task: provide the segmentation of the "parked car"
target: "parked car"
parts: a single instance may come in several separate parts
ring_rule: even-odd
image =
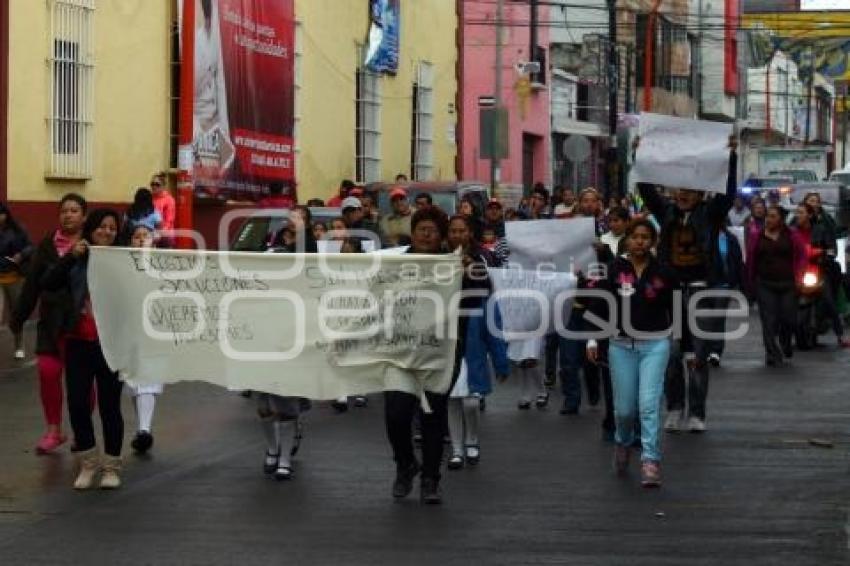
[[[277,234],[289,224],[289,210],[282,210],[280,215],[272,215],[268,209],[261,209],[255,211],[252,215],[245,218],[229,244],[228,251],[264,252]],[[341,208],[321,207],[310,207],[313,222],[321,222],[327,225],[334,219],[341,216]]]
[[[850,169],[846,168],[842,170],[837,170],[832,173],[829,178],[829,182],[833,182],[838,183],[842,185],[850,187]]]
[[[382,216],[393,213],[389,196],[390,191],[399,187],[407,191],[409,200],[412,202],[419,193],[426,193],[430,195],[434,203],[450,215],[455,214],[461,199],[470,198],[478,213],[482,213],[490,196],[490,186],[481,182],[448,181],[440,182],[370,183],[364,189],[375,196],[377,206]]]

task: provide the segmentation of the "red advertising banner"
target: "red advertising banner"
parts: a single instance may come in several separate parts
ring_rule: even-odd
[[[240,199],[260,198],[270,183],[294,181],[294,0],[197,0],[195,35],[193,151],[194,165],[193,171],[196,193]]]

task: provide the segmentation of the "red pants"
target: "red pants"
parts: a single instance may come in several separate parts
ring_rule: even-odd
[[[62,421],[63,389],[62,385],[63,363],[62,358],[56,355],[44,354],[38,354],[36,358],[39,377],[41,400],[47,426],[60,426]]]

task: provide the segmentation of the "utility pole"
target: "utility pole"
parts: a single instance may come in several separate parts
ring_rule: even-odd
[[[849,84],[845,83],[844,88],[844,93],[842,99],[842,158],[841,162],[837,168],[842,169],[847,165],[847,141],[848,111],[847,102],[848,88]]]
[[[608,121],[609,137],[606,155],[607,173],[606,199],[612,195],[619,195],[619,167],[617,149],[618,88],[619,78],[619,61],[617,47],[617,27],[616,0],[607,0],[608,16],[608,66],[607,78],[608,84]]]
[[[805,145],[808,145],[810,141],[811,117],[813,92],[813,86],[815,70],[814,61],[814,48],[810,45],[810,54],[809,52],[811,66],[808,89],[807,100],[807,108],[805,128]]]
[[[530,62],[537,62],[538,36],[539,19],[538,12],[539,0],[530,0],[530,16],[529,20],[530,24],[530,34],[529,53],[528,57]],[[540,73],[546,72],[541,67]]]
[[[497,113],[497,123],[501,118],[503,79],[502,75],[503,69],[503,50],[502,41],[504,21],[504,0],[497,0],[496,11],[495,33],[496,37],[495,46],[495,90],[494,94],[495,106]],[[491,194],[495,197],[495,192],[501,180],[501,173],[500,160],[498,148],[500,127],[497,124],[493,129],[492,149],[493,153],[491,157]]]
[[[176,204],[176,229],[188,231],[193,229],[193,214],[194,194],[192,174],[193,162],[192,149],[193,133],[194,70],[196,5],[194,0],[183,0],[182,23],[182,37],[180,81],[179,136],[179,173]],[[176,247],[183,249],[192,248],[193,239],[183,236],[175,239]]]

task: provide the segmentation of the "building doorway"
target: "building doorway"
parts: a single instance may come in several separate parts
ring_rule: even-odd
[[[522,160],[522,174],[523,186],[525,194],[530,193],[536,180],[535,177],[535,159],[539,150],[539,145],[542,139],[539,136],[523,133]]]

